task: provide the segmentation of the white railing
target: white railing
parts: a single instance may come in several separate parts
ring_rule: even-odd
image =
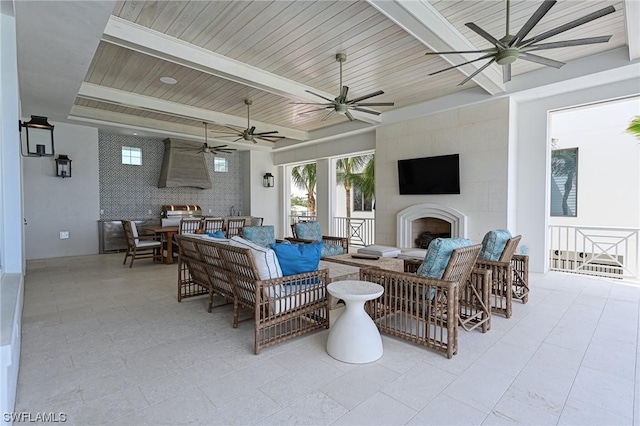
[[[331,236],[342,237],[349,237],[349,246],[365,246],[374,244],[375,234],[375,220],[372,218],[358,218],[334,217],[334,231]],[[294,224],[301,221],[312,221],[317,220],[317,216],[306,216],[289,215],[289,223]],[[292,236],[290,228],[286,234]]]
[[[344,237],[349,237],[349,246],[366,246],[374,244],[375,236],[375,220],[372,218],[358,218],[334,217],[334,223],[336,232],[335,236]]]
[[[560,271],[615,278],[623,278],[640,279],[640,228],[596,227],[553,225],[549,227],[550,247],[550,269]]]

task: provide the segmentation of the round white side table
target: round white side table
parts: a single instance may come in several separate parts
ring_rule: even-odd
[[[327,290],[332,296],[345,302],[345,310],[330,328],[327,344],[327,353],[334,358],[343,362],[359,364],[372,362],[378,360],[383,354],[382,338],[374,322],[364,310],[364,302],[378,298],[385,290],[381,285],[364,281],[348,280],[334,282],[327,285]]]

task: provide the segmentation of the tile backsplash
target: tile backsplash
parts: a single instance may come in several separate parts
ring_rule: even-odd
[[[133,219],[155,219],[160,217],[162,204],[195,204],[201,207],[204,215],[227,216],[233,205],[236,211],[242,210],[243,188],[243,156],[239,153],[215,155],[227,158],[229,171],[225,173],[214,172],[213,167],[214,154],[205,154],[213,187],[212,189],[202,189],[191,187],[167,188],[157,188],[164,154],[164,140],[113,134],[99,131],[99,175],[101,220]],[[142,166],[122,164],[121,146],[138,147],[142,149]]]

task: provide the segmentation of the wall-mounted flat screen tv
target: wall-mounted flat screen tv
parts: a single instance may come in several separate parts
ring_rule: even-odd
[[[399,194],[460,194],[459,161],[459,154],[436,156],[410,159],[398,160]]]

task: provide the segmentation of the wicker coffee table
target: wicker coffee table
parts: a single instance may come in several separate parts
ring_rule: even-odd
[[[380,297],[385,290],[382,286],[371,282],[351,280],[334,282],[327,285],[327,291],[334,297],[345,301],[345,310],[330,328],[327,344],[327,353],[334,358],[343,362],[359,364],[373,362],[380,358],[383,354],[382,340],[377,327],[364,309],[365,302]]]
[[[324,261],[337,263],[354,266],[361,268],[368,267],[376,267],[397,272],[404,272],[404,263],[402,259],[388,257],[366,256],[355,254],[342,254],[323,258]]]

